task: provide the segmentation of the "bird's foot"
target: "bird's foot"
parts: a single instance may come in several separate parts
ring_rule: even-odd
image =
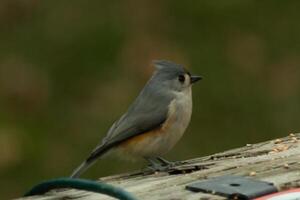
[[[168,171],[177,166],[183,163],[180,161],[176,162],[172,162],[167,160],[160,157],[156,157],[154,158],[146,158],[150,163],[147,168],[154,171],[160,171],[160,172],[164,171]]]
[[[166,166],[159,164],[154,164],[156,165],[151,164],[147,166],[147,170],[148,169],[155,172],[159,172],[168,171],[170,168],[170,166]]]
[[[169,168],[175,167],[176,166],[182,164],[182,162],[180,161],[169,161],[161,157],[156,157],[155,159],[159,161],[163,166],[169,166]]]

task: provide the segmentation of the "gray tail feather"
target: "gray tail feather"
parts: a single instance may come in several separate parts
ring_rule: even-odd
[[[85,171],[94,164],[97,160],[96,159],[94,160],[88,161],[84,161],[81,165],[76,168],[71,175],[70,178],[77,178]]]
[[[77,178],[85,171],[90,167],[97,161],[99,157],[106,153],[106,151],[109,149],[105,146],[101,145],[102,146],[98,146],[84,162],[74,170],[70,177],[71,178]]]

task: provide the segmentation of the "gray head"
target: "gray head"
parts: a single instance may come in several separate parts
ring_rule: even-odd
[[[156,60],[158,61],[154,61],[154,65],[157,69],[154,74],[151,80],[161,87],[166,87],[171,90],[180,92],[187,88],[188,88],[194,83],[201,79],[201,77],[199,76],[192,76],[182,65],[176,64],[172,62],[163,60]]]

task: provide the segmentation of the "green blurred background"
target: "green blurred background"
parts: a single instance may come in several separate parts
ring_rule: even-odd
[[[20,196],[33,185],[43,180],[56,177],[68,176],[77,165],[85,158],[104,135],[110,126],[127,108],[141,89],[153,71],[151,59],[167,59],[186,65],[191,72],[202,75],[205,79],[193,87],[194,110],[191,123],[183,139],[166,157],[172,160],[187,159],[286,135],[300,129],[299,117],[300,113],[300,23],[300,1],[293,0],[283,1],[250,0],[182,1],[176,0],[158,1],[118,0],[106,1],[88,0],[58,1],[20,0],[0,0],[0,199],[7,199]],[[98,162],[84,177],[93,178],[139,169],[145,165],[142,161],[135,163],[120,161],[113,157]]]

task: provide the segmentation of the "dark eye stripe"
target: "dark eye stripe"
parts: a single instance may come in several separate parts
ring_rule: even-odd
[[[178,78],[178,79],[182,84],[185,80],[185,76],[183,75],[179,75]]]

